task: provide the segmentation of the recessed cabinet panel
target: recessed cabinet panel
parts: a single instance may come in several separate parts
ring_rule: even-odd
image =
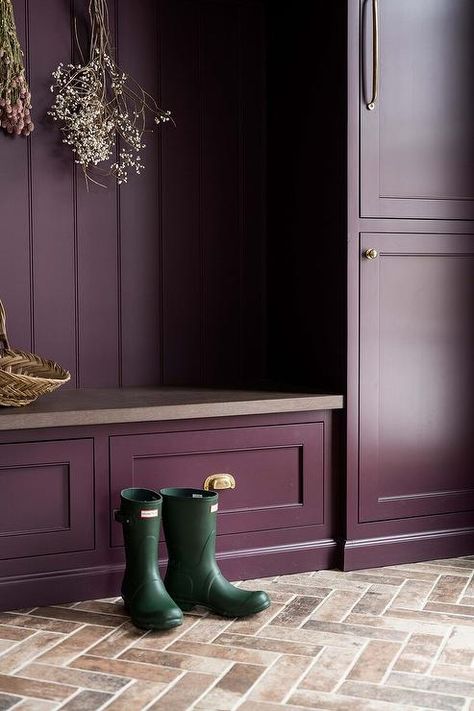
[[[474,509],[474,235],[363,235],[361,249],[361,285],[360,448],[360,521],[370,521],[447,513]],[[365,253],[370,248],[379,252],[375,259],[367,259]]]
[[[35,533],[54,530],[67,530],[70,526],[70,513],[69,509],[70,489],[70,463],[44,463],[37,466],[33,465],[13,466],[1,466],[0,472],[1,492],[5,501],[16,502],[21,502],[21,508],[16,504],[4,508],[0,521],[0,535],[24,533]],[[48,492],[43,503],[43,492]]]
[[[94,545],[94,510],[92,505],[94,472],[93,457],[93,444],[90,439],[47,442],[34,442],[0,445],[0,559],[51,554],[92,549]]]
[[[366,217],[474,219],[474,144],[472,126],[474,107],[474,53],[472,47],[472,29],[474,25],[474,3],[470,0],[378,0],[378,93],[373,110],[366,108],[373,94],[373,63],[376,59],[372,41],[374,16],[372,0],[360,0],[362,76],[360,85],[361,153],[361,215]]]
[[[119,436],[111,438],[112,507],[118,507],[120,490],[130,486],[146,487],[156,489],[173,486],[201,488],[210,474],[227,473],[234,477],[237,488],[219,492],[219,533],[236,533],[324,523],[324,423],[318,422],[305,424],[135,436]],[[113,525],[113,544],[121,544],[121,532]]]

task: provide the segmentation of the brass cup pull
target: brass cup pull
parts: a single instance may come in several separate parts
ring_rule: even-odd
[[[206,490],[213,490],[234,489],[236,486],[235,480],[232,474],[226,473],[220,473],[216,474],[212,474],[207,477],[202,487]]]
[[[369,260],[373,260],[377,258],[378,256],[378,252],[376,249],[372,248],[371,249],[367,249],[365,252],[365,257]]]

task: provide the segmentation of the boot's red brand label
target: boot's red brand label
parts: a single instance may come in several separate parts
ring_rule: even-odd
[[[218,505],[217,503],[212,505],[211,504],[210,510],[211,514],[213,512],[216,512],[218,509]]]
[[[144,509],[146,510],[141,510],[140,513],[141,518],[151,518],[158,517],[158,510],[150,510]]]

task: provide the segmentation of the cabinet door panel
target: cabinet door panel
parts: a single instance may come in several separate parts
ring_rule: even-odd
[[[474,235],[362,235],[362,256],[369,247],[377,249],[380,255],[373,261],[361,257],[361,338],[360,521],[371,521],[470,510],[474,508],[474,317]]]
[[[0,560],[56,554],[94,549],[94,513],[93,504],[94,478],[93,443],[91,439],[78,439],[47,442],[36,442],[0,444]]]
[[[112,507],[118,504],[120,490],[128,486],[143,486],[154,489],[172,486],[200,488],[209,474],[230,473],[235,477],[236,489],[220,494],[219,534],[232,534],[309,525],[322,525],[324,521],[324,501],[325,487],[324,422],[177,433],[115,436],[110,439],[111,465]],[[121,533],[115,525],[112,531],[113,545],[121,544]]]
[[[361,215],[366,216],[447,219],[472,219],[474,215],[474,143],[472,125],[474,106],[474,3],[470,0],[379,0],[379,96],[374,110],[368,110],[367,105],[372,89],[372,49],[371,44],[372,2],[361,0],[362,79],[361,84]]]

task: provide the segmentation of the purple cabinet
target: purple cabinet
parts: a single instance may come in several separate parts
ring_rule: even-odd
[[[360,485],[359,518],[361,522],[419,517],[458,512],[474,511],[474,319],[474,235],[388,234],[363,234],[361,243],[360,404]],[[369,261],[363,254],[370,248],[378,250],[378,258]]]
[[[474,3],[470,0],[379,0],[379,94],[373,110],[366,108],[373,92],[372,2],[360,0],[360,35],[362,65],[360,95],[361,178],[361,217],[457,219],[474,219],[474,145],[472,127],[474,108],[474,93],[472,79],[474,72],[473,36],[474,18]]]
[[[8,444],[0,444],[0,560],[94,549],[94,509],[92,505],[94,476],[93,443],[91,439],[45,442],[35,442]]]
[[[325,463],[324,458],[324,422],[275,426],[234,428],[193,432],[137,435],[111,437],[111,467],[112,507],[118,507],[120,489],[130,486],[140,486],[158,489],[169,486],[202,487],[207,475],[230,472],[236,480],[236,489],[220,492],[219,534],[232,534],[324,524]],[[112,543],[119,546],[122,541],[121,532],[115,524],[112,529]]]
[[[202,487],[207,475],[228,473],[234,476],[237,488],[220,492],[217,548],[219,563],[225,575],[235,580],[334,567],[337,555],[335,498],[339,460],[337,456],[338,414],[328,411],[283,412],[284,413],[105,424],[95,424],[0,432],[0,608],[5,609],[106,597],[119,594],[124,562],[121,527],[113,521],[112,510],[118,507],[121,488],[143,486],[157,489],[167,486]],[[159,552],[160,565],[166,565],[166,547],[162,536]]]
[[[347,233],[348,285],[346,540],[344,544],[344,568],[351,569],[470,554],[474,551],[474,377],[472,365],[474,361],[474,142],[472,138],[474,4],[469,0],[355,0],[348,3],[348,154]],[[374,70],[378,92],[372,107]],[[373,249],[375,258],[368,259],[365,251]]]

